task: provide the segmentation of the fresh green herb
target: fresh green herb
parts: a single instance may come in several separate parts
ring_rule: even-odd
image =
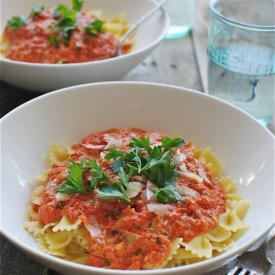
[[[31,16],[35,17],[36,16],[44,10],[45,10],[45,7],[43,6],[39,7],[37,7],[33,8],[31,12]]]
[[[159,244],[161,244],[161,241],[159,237],[156,237],[156,242]]]
[[[54,17],[56,18],[60,18],[57,22],[51,25],[51,29],[53,29],[57,28],[61,31],[62,35],[62,38],[65,43],[68,43],[70,39],[73,30],[76,29],[76,25],[75,25],[77,17],[77,13],[81,10],[83,2],[84,1],[72,0],[73,7],[74,8],[70,9],[71,8],[62,4],[59,4],[54,13]]]
[[[135,253],[136,256],[140,254],[142,251],[142,249],[140,248],[138,248]]]
[[[48,45],[53,45],[58,46],[60,41],[59,42],[59,38],[55,35],[53,35],[49,38],[48,43]]]
[[[69,175],[66,181],[56,188],[57,191],[61,193],[71,194],[72,193],[88,193],[85,189],[83,181],[82,176],[83,167],[85,159],[81,159],[80,163],[70,162],[68,166],[69,170],[69,172],[68,170]]]
[[[93,190],[97,187],[99,183],[103,182],[107,182],[109,179],[108,175],[102,171],[102,169],[97,163],[94,159],[93,159],[86,163],[85,167],[86,169],[90,169],[90,172],[92,176],[92,178],[90,181],[91,186],[91,190]]]
[[[95,37],[97,36],[99,32],[102,32],[102,27],[104,23],[103,21],[96,19],[97,20],[93,21],[85,27],[85,29],[90,36],[94,36]]]
[[[73,30],[77,27],[75,26],[77,11],[72,10],[71,12],[70,8],[61,4],[60,4],[56,10],[55,13],[61,16],[61,17],[55,24],[51,25],[52,30],[53,29],[57,28],[61,30],[62,36],[62,38],[65,43],[68,43]]]
[[[51,29],[59,29],[61,32],[62,36],[62,40],[66,43],[68,43],[72,34],[72,31],[76,29],[76,25],[77,15],[81,10],[83,5],[83,1],[76,0],[72,0],[72,9],[69,7],[62,4],[59,5],[54,12],[53,18],[58,18],[57,22],[51,25]],[[103,21],[99,20],[95,20],[86,26],[85,29],[91,36],[97,36],[97,33],[102,31],[102,29]]]
[[[83,5],[83,1],[76,0],[72,0],[73,10],[77,11],[81,11]]]
[[[117,235],[118,234],[118,230],[112,230],[111,233],[113,236]]]
[[[154,191],[154,194],[157,199],[157,201],[165,204],[168,203],[175,203],[178,201],[182,200],[182,196],[180,195],[179,194],[175,186],[173,185],[169,185],[162,188],[158,189]]]
[[[117,183],[118,182],[113,182],[110,184],[105,184],[101,185],[101,188],[96,190],[96,191],[100,196],[100,198],[105,199],[118,199],[126,202],[130,202],[130,200],[128,197],[127,193],[127,189],[129,181],[131,174],[127,175],[123,169],[121,168],[118,172],[119,177],[121,182],[121,184]]]
[[[28,21],[28,17],[26,16],[21,15],[19,16],[15,16],[7,22],[10,30],[16,30],[27,25]]]
[[[148,137],[144,137],[140,139],[133,138],[129,145],[134,149],[123,152],[111,148],[110,153],[106,154],[105,158],[113,161],[110,165],[115,173],[116,172],[122,169],[128,174],[131,170],[131,175],[138,174],[142,174],[159,188],[155,193],[158,202],[165,203],[173,203],[182,199],[175,186],[175,180],[179,175],[179,173],[175,171],[176,165],[173,158],[173,153],[172,149],[185,144],[184,140],[177,138],[172,139],[165,137],[162,138],[162,144],[158,146],[150,147],[150,141]]]
[[[85,159],[81,159],[79,163],[70,162],[68,166],[69,177],[56,190],[62,193],[86,193],[89,191],[94,191],[98,193],[100,198],[105,199],[117,199],[129,203],[130,199],[127,194],[128,187],[130,178],[134,175],[140,174],[144,176],[156,185],[159,188],[153,192],[159,203],[175,203],[184,199],[178,192],[175,184],[175,180],[180,174],[175,171],[176,165],[173,158],[173,148],[183,145],[184,141],[179,138],[172,139],[163,137],[161,145],[150,147],[150,142],[149,138],[142,138],[140,139],[132,138],[132,141],[128,145],[133,148],[124,152],[111,148],[104,158],[111,161],[110,166],[114,172],[118,174],[119,180],[110,183],[110,177],[103,171],[101,166],[93,159],[85,163]],[[85,170],[89,170],[91,177],[89,180],[90,185],[84,186],[82,175]]]
[[[130,200],[125,193],[125,191],[121,184],[116,183],[118,182],[114,182],[110,184],[105,184],[101,185],[101,188],[96,190],[97,193],[99,194],[101,199],[116,199],[124,201],[128,203],[130,202]]]
[[[107,259],[104,260],[104,265],[107,266],[111,265],[110,264],[110,261]]]

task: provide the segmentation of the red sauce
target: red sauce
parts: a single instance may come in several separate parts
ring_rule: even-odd
[[[54,165],[49,173],[43,196],[43,202],[41,206],[34,206],[34,210],[38,208],[39,220],[43,225],[52,222],[57,222],[64,214],[73,222],[80,218],[85,225],[91,223],[91,217],[96,220],[102,233],[100,236],[91,236],[87,230],[89,241],[89,255],[88,264],[93,266],[120,269],[148,269],[162,263],[170,253],[172,239],[181,238],[185,241],[190,241],[195,237],[202,234],[216,226],[220,215],[226,211],[226,199],[224,191],[218,180],[212,176],[207,167],[195,160],[193,153],[193,146],[191,142],[178,148],[186,157],[185,164],[189,171],[198,174],[198,166],[203,167],[207,179],[200,183],[193,179],[181,175],[175,180],[179,186],[186,186],[198,192],[199,196],[189,196],[187,200],[169,204],[173,208],[162,216],[148,210],[146,201],[142,197],[140,193],[128,203],[118,200],[101,200],[95,192],[90,192],[86,195],[76,194],[70,194],[70,200],[62,202],[55,201],[56,189],[64,180],[68,169],[66,165]],[[83,157],[96,159],[102,165],[105,172],[111,174],[113,173],[109,166],[109,161],[99,157],[102,149],[90,148],[89,144],[98,145],[107,144],[110,136],[121,140],[127,145],[133,136],[137,138],[149,137],[151,142],[155,143],[161,141],[163,134],[156,132],[149,132],[134,128],[132,129],[112,129],[106,132],[94,133],[83,139],[82,143],[73,145],[75,152],[69,160],[79,161]],[[143,191],[147,185],[143,184]]]
[[[114,37],[112,33],[108,32],[99,32],[96,37],[90,36],[84,28],[84,27],[97,18],[93,15],[78,11],[76,23],[76,29],[72,30],[70,38],[67,43],[63,41],[61,32],[57,29],[52,29],[51,26],[57,22],[59,18],[54,16],[54,9],[46,9],[34,16],[30,15],[28,18],[28,22],[25,26],[21,27],[16,30],[11,30],[8,25],[6,26],[2,37],[10,42],[10,47],[5,57],[12,60],[27,62],[38,63],[72,63],[85,62],[110,58],[115,56],[116,49],[118,45],[118,39]],[[54,42],[49,45],[49,40],[54,35],[58,37],[59,42],[57,46]],[[124,53],[129,50],[129,45],[124,45]]]

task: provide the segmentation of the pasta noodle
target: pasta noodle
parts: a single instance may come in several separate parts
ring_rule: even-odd
[[[118,152],[125,147],[126,153],[131,152],[131,147],[127,146],[133,137],[142,139],[148,137],[151,143],[151,148],[160,144],[160,140],[164,135],[154,132],[149,132],[138,129],[113,129],[104,132],[92,134],[83,139],[82,143],[73,145],[70,149],[58,144],[50,145],[48,161],[52,168],[43,172],[39,177],[38,185],[33,192],[29,209],[29,220],[24,224],[24,228],[33,234],[38,246],[46,253],[74,262],[107,268],[130,269],[151,269],[166,268],[196,263],[217,256],[235,245],[235,241],[243,235],[250,227],[242,220],[251,205],[248,201],[236,193],[238,185],[228,177],[219,177],[222,173],[222,167],[217,157],[210,148],[203,149],[195,147],[190,143],[181,146],[177,149],[173,149],[173,157],[180,172],[176,181],[179,186],[181,181],[188,184],[183,188],[179,188],[179,193],[184,197],[173,203],[160,203],[156,201],[157,187],[151,183],[144,184],[144,178],[139,175],[133,176],[128,186],[133,186],[134,190],[129,197],[136,202],[135,208],[128,207],[126,202],[120,201],[115,197],[100,204],[101,199],[92,191],[88,194],[62,194],[54,189],[61,184],[72,175],[72,171],[68,172],[67,164],[75,160],[81,163],[83,156],[100,161],[100,165],[110,172],[110,163],[105,159],[108,152]],[[224,199],[220,198],[219,205],[207,205],[207,200],[203,199],[206,193],[210,201],[213,183],[220,196],[225,195]],[[191,225],[196,228],[190,236],[176,229]],[[129,253],[133,259],[126,267],[122,265],[126,258],[123,253]],[[186,208],[181,208],[182,216],[175,214],[177,207],[187,207],[190,203],[187,213],[182,211]],[[43,199],[47,194],[51,194],[52,201],[50,206]],[[189,213],[193,208],[200,206],[201,217],[196,211]],[[139,257],[143,252],[144,264],[137,264]],[[151,260],[159,257],[158,248],[164,256],[161,260]],[[92,180],[95,174],[85,175],[85,171],[83,177]],[[74,207],[81,199],[81,208]],[[48,215],[53,215],[55,219],[49,219]],[[107,149],[111,143],[113,150]],[[213,212],[220,207],[219,213]],[[45,212],[45,205],[50,212]],[[101,214],[96,212],[97,206]],[[172,214],[174,218],[168,219]],[[186,196],[186,200],[181,199]],[[210,189],[206,188],[211,185]]]

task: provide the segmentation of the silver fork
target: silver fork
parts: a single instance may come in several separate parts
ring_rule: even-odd
[[[268,259],[266,254],[267,250],[269,244],[275,236],[275,226],[273,226],[268,233],[263,243],[256,249],[252,251],[247,251],[240,256],[237,262],[234,267],[233,266],[227,274],[228,275],[265,275],[269,271],[272,266],[273,263]]]

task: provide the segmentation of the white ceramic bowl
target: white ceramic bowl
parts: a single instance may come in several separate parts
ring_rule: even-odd
[[[131,53],[126,55],[104,60],[90,62],[71,64],[39,64],[13,61],[4,58],[0,60],[0,74],[1,80],[20,88],[37,92],[47,92],[74,85],[96,82],[117,80],[134,68],[146,58],[157,46],[163,39],[169,24],[169,19],[163,10],[159,10],[138,27],[135,37],[136,41],[135,50]],[[83,9],[87,8],[94,9],[103,9],[103,17],[109,19],[122,12],[125,12],[130,24],[133,24],[154,7],[158,3],[153,0],[145,0],[141,1],[131,0],[118,0],[114,1],[104,0],[85,0]],[[2,32],[8,20],[14,16],[23,15],[28,15],[33,7],[39,7],[45,5],[54,7],[61,3],[70,5],[71,0],[34,0],[18,1],[2,0],[1,7],[1,24]]]
[[[2,226],[1,231],[5,237],[31,257],[43,264],[66,275],[111,274],[116,275],[193,274],[201,274],[219,267],[246,250],[268,231],[274,221],[274,136],[254,119],[240,110],[208,95],[182,88],[151,83],[129,82],[110,82],[82,85],[63,89],[42,95],[24,104],[12,111],[1,119],[2,138],[1,211]],[[127,271],[103,269],[75,264],[46,254],[38,248],[32,236],[23,228],[23,224],[27,219],[27,209],[33,188],[33,179],[44,168],[41,156],[45,155],[51,142],[57,142],[68,145],[77,142],[90,133],[96,131],[106,130],[113,127],[138,127],[147,130],[155,130],[172,135],[179,135],[187,141],[191,140],[197,146],[205,147],[210,146],[220,159],[224,167],[224,174],[229,175],[237,182],[239,194],[251,201],[251,206],[244,220],[252,226],[237,242],[235,246],[219,256],[196,264],[168,269],[141,271]]]

